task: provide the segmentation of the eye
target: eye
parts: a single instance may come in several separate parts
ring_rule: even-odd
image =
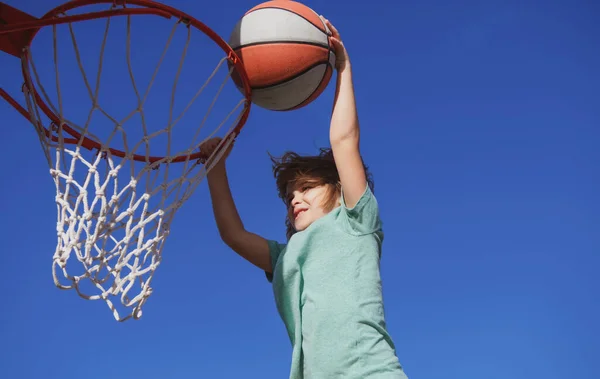
[[[293,191],[297,191],[301,193],[304,193],[314,188],[314,186],[308,184],[298,188],[295,190]],[[292,201],[294,197],[294,196],[293,192],[292,194],[288,194],[286,198],[288,204],[290,204]]]
[[[291,203],[294,197],[293,193],[291,194],[287,194],[287,195],[286,199],[288,204]]]

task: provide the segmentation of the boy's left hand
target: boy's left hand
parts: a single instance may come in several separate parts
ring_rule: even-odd
[[[349,63],[349,59],[348,54],[339,34],[338,30],[331,24],[331,22],[322,16],[320,16],[321,18],[332,33],[330,39],[333,46],[336,57],[336,69],[339,71],[343,70]]]

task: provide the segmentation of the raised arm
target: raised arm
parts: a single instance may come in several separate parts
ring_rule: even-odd
[[[332,33],[331,41],[336,54],[337,82],[330,127],[330,143],[340,178],[346,207],[352,208],[358,201],[366,189],[367,181],[360,152],[360,131],[355,99],[351,67],[347,52],[337,30],[329,21],[325,20],[326,24]]]
[[[228,152],[213,169],[208,173],[207,178],[215,220],[222,240],[233,250],[248,261],[267,272],[272,272],[268,242],[264,238],[246,230],[239,215],[230,189],[225,162]],[[203,153],[210,155],[220,142],[220,138],[213,138],[202,145],[201,149]]]

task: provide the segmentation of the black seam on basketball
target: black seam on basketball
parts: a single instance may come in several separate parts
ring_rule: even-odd
[[[256,86],[251,88],[254,90],[266,89],[271,87],[280,85],[293,80],[303,75],[314,68],[320,65],[325,64],[331,66],[329,63],[329,60],[325,61],[319,61],[310,66],[306,69],[284,80],[267,85],[258,87]]]
[[[311,92],[308,96],[297,105],[289,109],[291,109],[296,108],[297,110],[300,106],[304,106],[308,104],[304,104],[319,88],[322,84],[324,80],[327,75],[327,68],[326,68],[320,81],[315,90],[315,91]],[[316,100],[316,99],[317,98],[313,99]]]
[[[283,8],[274,6],[269,6],[271,7],[265,7],[253,10],[249,12],[244,16],[246,16],[257,11],[259,11],[265,9],[277,9],[289,12],[294,14],[304,19],[312,25],[316,27],[319,31],[328,36],[327,32],[320,29],[318,25],[316,25],[312,22],[303,16],[288,9]],[[325,30],[327,29],[326,27]]]
[[[308,104],[304,104],[314,93],[318,88],[320,88],[323,83],[323,82],[327,75],[327,67],[326,68],[320,81],[315,90],[315,91],[311,92],[308,96],[297,105],[293,107],[286,109],[289,110],[294,109],[298,109],[299,107],[307,105]],[[332,72],[331,76],[333,76],[334,67],[330,64],[329,57],[330,59],[330,54],[328,54],[327,66],[329,66],[331,68]],[[331,48],[330,51],[332,51]],[[325,89],[324,87],[323,90]]]
[[[331,49],[329,45],[325,45],[313,42],[297,41],[275,40],[269,40],[262,42],[255,42],[239,46],[233,49],[237,54],[237,50],[248,47],[255,46],[271,44],[284,44],[307,45],[319,47],[329,50]]]

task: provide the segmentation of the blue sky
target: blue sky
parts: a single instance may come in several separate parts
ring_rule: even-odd
[[[386,235],[381,263],[387,319],[402,364],[411,379],[598,378],[600,300],[597,268],[600,263],[600,186],[598,142],[600,138],[600,29],[597,22],[600,6],[592,1],[378,1],[362,2],[306,0],[306,4],[331,20],[341,33],[353,63],[362,132],[362,151],[374,174]],[[141,320],[117,323],[104,303],[84,301],[72,291],[59,291],[52,282],[51,261],[56,241],[56,211],[53,182],[33,128],[5,102],[0,102],[4,147],[0,152],[3,164],[0,208],[5,218],[0,237],[4,241],[0,263],[0,287],[4,293],[0,315],[0,371],[5,378],[284,378],[288,376],[291,348],[263,273],[237,256],[218,239],[205,182],[177,214]],[[276,194],[267,152],[278,154],[290,149],[309,154],[328,143],[328,123],[334,86],[330,85],[320,98],[306,108],[288,113],[275,113],[254,107],[228,163],[233,192],[247,229],[272,239],[285,240],[284,209]],[[199,2],[170,0],[166,3],[190,13],[226,39],[240,16],[256,3],[247,1]],[[2,86],[22,102],[19,61],[1,53]],[[59,1],[19,0],[18,7],[39,17]],[[208,55],[189,57],[205,78]],[[74,95],[64,106],[77,112],[88,104]],[[167,36],[164,28],[148,35],[144,43],[151,48],[156,35]],[[50,57],[38,60],[41,70],[52,65]],[[149,22],[135,30],[152,30]],[[231,99],[238,94],[229,86]],[[109,99],[122,94],[107,93]]]

